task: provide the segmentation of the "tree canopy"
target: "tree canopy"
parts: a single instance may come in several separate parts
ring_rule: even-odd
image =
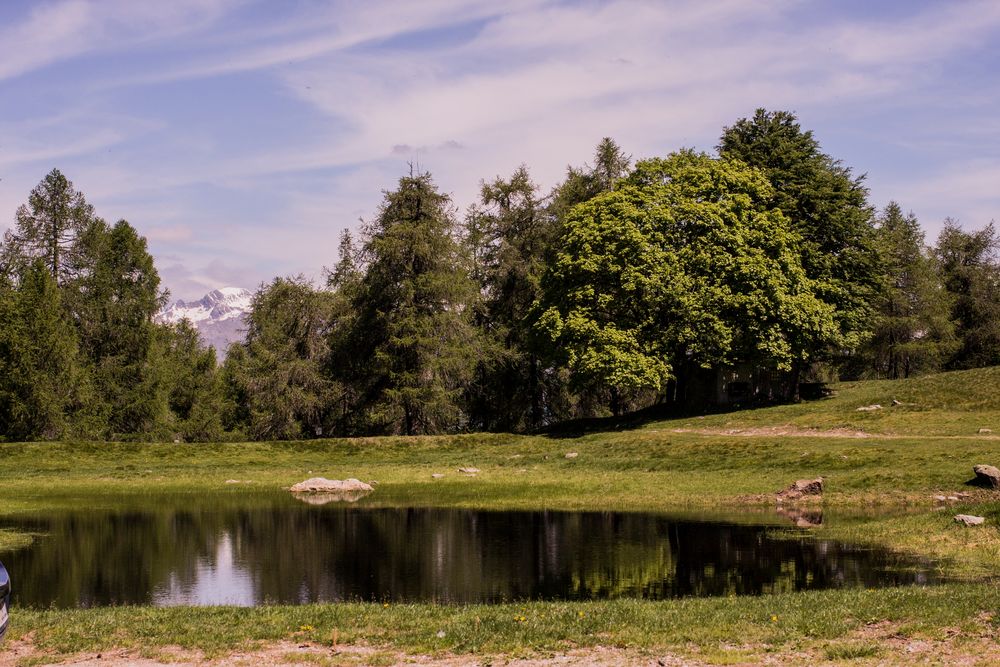
[[[828,154],[791,112],[760,110],[724,129],[715,155],[688,149],[636,161],[610,137],[599,141],[589,165],[567,167],[564,178],[544,194],[525,165],[481,183],[477,199],[461,217],[429,173],[410,170],[382,198],[376,214],[357,231],[342,230],[322,285],[299,276],[273,278],[254,293],[242,340],[231,345],[220,365],[192,323],[165,324],[157,315],[168,298],[144,236],[127,220],[107,224],[61,172],[54,169],[28,194],[0,248],[0,437],[11,439],[299,439],[331,435],[428,434],[469,430],[531,431],[564,421],[648,408],[703,409],[717,401],[796,399],[802,378],[905,377],[938,370],[1000,363],[1000,242],[992,224],[971,232],[948,220],[934,248],[927,248],[918,220],[893,201],[876,217],[863,178]]]

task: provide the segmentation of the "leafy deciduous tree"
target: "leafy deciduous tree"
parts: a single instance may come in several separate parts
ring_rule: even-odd
[[[682,151],[664,159],[640,161],[633,173],[614,190],[574,207],[564,223],[555,259],[544,276],[538,328],[564,356],[578,382],[612,387],[614,408],[620,405],[620,395],[644,389],[662,390],[667,379],[683,372],[688,364],[706,366],[746,359],[786,367],[806,356],[811,346],[835,336],[832,308],[815,297],[815,285],[804,273],[795,251],[797,237],[782,214],[770,206],[771,187],[759,173],[738,162]]]
[[[855,177],[850,169],[822,152],[811,131],[803,131],[793,114],[783,111],[770,112],[759,108],[751,119],[742,119],[724,130],[718,147],[721,155],[738,159],[763,171],[774,187],[773,202],[784,214],[801,237],[799,248],[806,274],[816,282],[816,294],[834,309],[840,335],[837,340],[816,339],[824,345],[811,350],[810,359],[828,357],[844,349],[856,349],[869,333],[873,320],[873,308],[881,274],[872,223],[873,211],[869,205],[863,176]]]

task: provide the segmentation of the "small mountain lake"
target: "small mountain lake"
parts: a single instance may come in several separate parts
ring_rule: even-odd
[[[522,600],[579,600],[623,597],[657,599],[687,596],[754,595],[773,592],[846,587],[871,587],[934,582],[933,564],[887,552],[807,537],[804,530],[724,521],[641,513],[388,508],[355,504],[308,505],[285,495],[255,496],[245,504],[231,497],[218,502],[180,498],[145,499],[140,508],[67,509],[0,520],[0,526],[37,534],[31,546],[0,554],[13,579],[15,604],[36,607],[85,607],[128,604],[156,605],[285,604],[363,600],[456,603],[491,603]]]

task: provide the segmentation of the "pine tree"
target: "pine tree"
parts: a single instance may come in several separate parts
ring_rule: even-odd
[[[199,331],[185,319],[176,324],[157,325],[157,333],[160,339],[159,348],[162,354],[163,380],[166,388],[170,419],[168,427],[175,437],[184,441],[211,441],[220,439],[225,435],[222,423],[222,389],[216,369],[216,355],[213,347],[204,348]]]

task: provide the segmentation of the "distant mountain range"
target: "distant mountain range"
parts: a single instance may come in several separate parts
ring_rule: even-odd
[[[174,323],[187,319],[200,333],[205,344],[214,346],[221,361],[230,343],[242,340],[245,327],[245,316],[249,312],[253,293],[246,289],[235,287],[226,287],[211,291],[199,300],[187,302],[179,300],[169,305],[158,314],[157,319],[163,322]]]

